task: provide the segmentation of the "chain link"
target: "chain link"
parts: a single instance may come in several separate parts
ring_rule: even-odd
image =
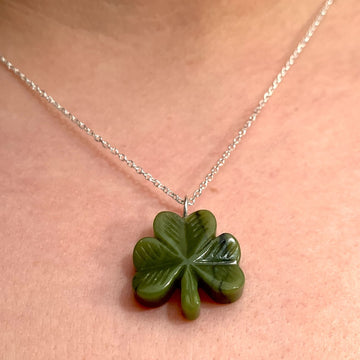
[[[233,140],[216,163],[210,170],[198,187],[192,194],[192,196],[182,198],[159,180],[155,178],[132,160],[118,150],[115,146],[111,144],[75,116],[35,83],[30,79],[3,56],[0,56],[0,61],[11,71],[29,86],[33,91],[46,100],[82,130],[114,155],[137,173],[143,176],[145,180],[149,181],[156,187],[180,204],[185,205],[194,205],[197,198],[199,198],[229,157],[258,116],[278,86],[282,81],[305,47],[322,21],[323,17],[327,14],[329,7],[333,4],[333,0],[327,0],[322,7],[320,11],[308,29],[305,35],[298,44],[293,52],[257,105],[248,119],[236,135]]]

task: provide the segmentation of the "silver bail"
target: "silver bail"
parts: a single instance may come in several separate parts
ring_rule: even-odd
[[[188,199],[186,195],[184,199],[184,203],[183,216],[184,218],[187,217],[188,207]]]

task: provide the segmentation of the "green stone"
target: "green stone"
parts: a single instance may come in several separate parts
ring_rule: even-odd
[[[147,306],[158,306],[167,301],[177,286],[181,286],[181,305],[183,313],[187,319],[195,319],[199,316],[200,308],[200,299],[198,291],[198,286],[202,287],[216,302],[223,303],[235,302],[241,295],[245,280],[244,275],[238,264],[241,254],[238,242],[231,234],[225,233],[216,237],[216,219],[210,211],[200,209],[184,218],[172,212],[161,212],[155,217],[153,226],[154,230],[154,237],[146,237],[139,240],[134,249],[133,260],[136,271],[132,284],[136,299],[141,303]]]

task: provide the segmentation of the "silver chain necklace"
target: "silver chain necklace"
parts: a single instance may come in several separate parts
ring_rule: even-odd
[[[177,283],[181,288],[181,305],[184,315],[189,319],[194,319],[198,317],[200,309],[200,300],[198,292],[198,283],[202,286],[215,301],[222,303],[233,302],[241,296],[245,280],[244,275],[238,264],[240,259],[240,248],[238,242],[232,235],[227,233],[216,236],[216,221],[214,215],[206,210],[200,210],[188,215],[187,210],[189,205],[193,205],[214,178],[258,116],[311,38],[332,4],[334,0],[327,0],[308,29],[305,35],[298,44],[257,105],[250,116],[223,153],[190,197],[181,197],[130,159],[116,147],[80,120],[24,74],[2,55],[0,61],[31,88],[35,93],[44,98],[59,111],[82,130],[137,173],[184,207],[183,217],[168,211],[161,212],[154,219],[154,238],[147,237],[138,241],[133,252],[133,260],[136,270],[133,280],[133,287],[135,296],[139,302],[149,306],[159,306],[169,298]]]
[[[194,205],[196,201],[214,178],[236,147],[253,123],[288,72],[311,38],[332,4],[334,0],[327,0],[324,4],[320,11],[304,36],[277,75],[245,123],[228,146],[221,156],[207,174],[198,187],[187,200],[188,205]],[[2,55],[0,59],[7,67],[11,71],[27,84],[31,89],[44,98],[71,121],[76,124],[79,128],[96,141],[100,143],[121,161],[124,162],[137,173],[143,176],[145,180],[149,181],[156,187],[180,204],[185,205],[185,197],[183,198],[177,194],[159,180],[155,178],[148,172],[138,165],[125,154],[120,152],[120,150],[109,142],[79,119],[64,107],[45,91],[40,88],[35,82],[30,79]]]

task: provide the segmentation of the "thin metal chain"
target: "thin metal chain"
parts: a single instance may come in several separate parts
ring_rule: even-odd
[[[37,84],[30,79],[3,56],[0,56],[0,61],[11,71],[23,81],[36,93],[45,99],[58,110],[83,131],[97,142],[101,143],[104,148],[107,149],[119,159],[155,186],[180,204],[185,205],[194,205],[197,198],[201,196],[204,191],[237,146],[257,117],[275,91],[307,44],[320,24],[323,18],[327,13],[329,8],[333,4],[333,0],[327,0],[301,40],[281,70],[277,75],[248,119],[219,159],[192,194],[192,196],[183,198],[177,194],[159,180],[155,178],[132,160],[122,153],[113,145],[82,122],[59,103],[45,91],[40,88]]]

